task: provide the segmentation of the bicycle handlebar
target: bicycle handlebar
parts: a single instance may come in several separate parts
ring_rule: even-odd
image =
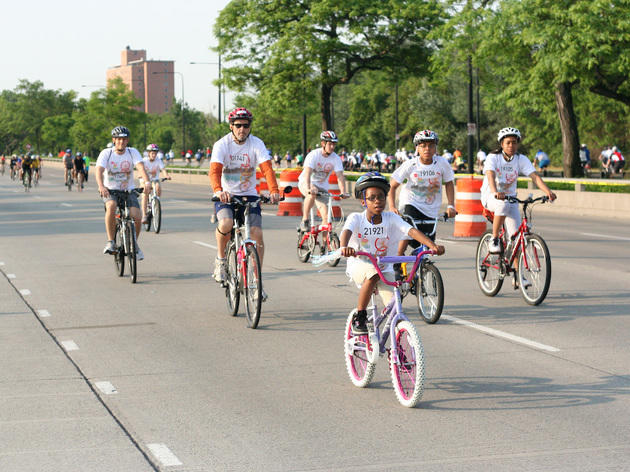
[[[259,202],[266,203],[270,203],[270,198],[264,195],[252,196],[242,196],[232,195],[229,203],[244,206],[248,205],[252,206]],[[285,194],[290,193],[294,188],[290,186],[286,186],[282,191],[282,195],[279,200],[280,201],[285,200]],[[220,201],[219,196],[213,195],[210,201],[216,202]]]
[[[447,222],[449,219],[448,213],[444,212],[443,214],[434,219],[415,219],[410,216],[406,214],[399,215],[403,218],[403,220],[412,225],[415,223],[418,224],[434,224],[438,222]]]
[[[412,270],[408,272],[408,278],[402,282],[411,283],[414,276],[420,264],[420,262],[425,255],[434,255],[438,253],[430,250],[424,250],[419,252],[414,256],[384,256],[376,257],[369,253],[361,251],[355,252],[355,256],[367,256],[375,268],[382,282],[391,286],[399,286],[400,282],[391,282],[386,280],[378,264],[381,263],[408,263],[413,262],[414,264]]]
[[[505,200],[511,203],[530,204],[535,202],[540,201],[544,203],[549,201],[549,197],[545,195],[534,199],[530,194],[527,199],[523,200],[517,198],[517,197],[506,195]]]

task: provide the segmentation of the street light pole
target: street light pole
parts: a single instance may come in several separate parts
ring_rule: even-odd
[[[173,71],[164,71],[162,72],[158,71],[154,71],[153,74],[175,74],[179,75],[181,79],[182,89],[182,142],[184,154],[186,153],[185,132],[185,105],[184,82],[184,77],[181,72]]]
[[[199,65],[203,64],[208,65],[218,65],[218,78],[219,82],[218,87],[218,122],[222,124],[223,120],[221,110],[222,110],[221,101],[221,91],[222,87],[221,83],[222,75],[221,70],[222,72],[221,65],[221,54],[218,57],[218,62],[190,62],[190,64]],[[225,97],[223,97],[223,101],[225,101]]]

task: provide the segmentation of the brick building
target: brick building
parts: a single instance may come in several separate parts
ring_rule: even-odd
[[[160,114],[168,111],[172,105],[174,94],[174,61],[158,61],[146,59],[146,50],[133,50],[128,46],[121,53],[121,64],[108,69],[106,76],[108,81],[119,76],[143,103],[139,108],[143,112]]]

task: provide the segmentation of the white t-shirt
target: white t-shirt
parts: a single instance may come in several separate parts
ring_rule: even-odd
[[[391,212],[382,212],[382,222],[379,224],[373,224],[366,219],[366,210],[360,213],[356,212],[349,215],[344,225],[343,230],[350,230],[352,234],[348,243],[348,246],[353,248],[357,251],[362,251],[372,254],[376,257],[385,256],[395,256],[397,253],[399,240],[407,238],[409,231],[412,227],[399,216]],[[352,273],[353,267],[360,259],[351,256],[347,261],[347,274]],[[381,272],[389,272],[393,271],[393,264],[380,264]]]
[[[165,167],[163,161],[158,156],[152,161],[147,157],[143,159],[144,167],[151,180],[155,180],[159,178],[160,171]]]
[[[343,171],[343,164],[340,157],[334,152],[327,156],[323,156],[323,148],[318,148],[311,151],[306,157],[304,164],[304,169],[308,167],[312,169],[311,178],[311,184],[315,185],[325,190],[328,190],[329,186],[328,180],[331,173]],[[301,183],[307,180],[303,169],[299,176],[298,182]]]
[[[488,181],[487,171],[491,170],[495,172],[495,182],[497,192],[503,192],[507,195],[516,196],[517,190],[517,181],[519,174],[528,176],[535,172],[535,168],[528,158],[522,154],[516,154],[512,160],[508,162],[504,159],[502,154],[497,154],[489,153],[485,161],[483,170],[484,178],[481,189],[482,197],[490,196],[491,190]]]
[[[223,164],[223,170],[221,180],[222,189],[233,195],[243,196],[248,195],[254,196],[259,194],[256,190],[256,169],[261,163],[269,160],[269,155],[266,147],[262,140],[254,136],[250,135],[243,144],[238,144],[234,141],[232,133],[229,133],[214,144],[212,152],[211,162],[217,162]]]
[[[127,147],[122,155],[117,154],[113,148],[107,148],[101,151],[97,159],[96,166],[104,168],[104,186],[109,189],[116,190],[131,190],[135,188],[133,176],[133,170],[136,164],[142,162],[142,156],[136,148]]]
[[[399,197],[399,206],[401,210],[406,205],[412,205],[429,218],[437,218],[442,200],[442,183],[454,181],[454,173],[448,162],[442,156],[434,155],[432,164],[423,164],[418,155],[411,160],[404,162],[390,177],[401,184],[407,179],[407,183],[402,187]]]

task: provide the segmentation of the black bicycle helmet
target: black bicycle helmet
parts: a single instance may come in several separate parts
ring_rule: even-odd
[[[369,172],[361,176],[356,182],[354,193],[356,199],[362,199],[364,191],[371,187],[376,187],[381,188],[384,192],[386,196],[390,190],[390,186],[386,178],[378,172],[374,171],[373,172]]]
[[[111,135],[113,138],[120,137],[125,137],[129,138],[130,136],[130,132],[128,128],[124,126],[118,126],[111,130]]]

